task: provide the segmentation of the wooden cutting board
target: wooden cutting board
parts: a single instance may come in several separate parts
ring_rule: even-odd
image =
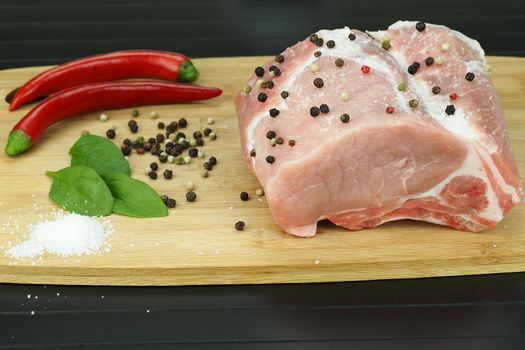
[[[130,117],[130,110],[107,111],[109,122],[100,123],[98,113],[78,117],[51,128],[30,152],[17,158],[10,158],[0,153],[0,282],[56,284],[126,285],[246,284],[345,281],[479,274],[525,271],[525,203],[521,202],[496,228],[482,233],[467,233],[423,222],[401,221],[384,224],[377,228],[356,232],[350,232],[327,223],[321,224],[316,238],[304,239],[288,236],[274,223],[264,197],[258,199],[254,194],[258,184],[241,159],[233,97],[256,66],[265,62],[269,57],[225,58],[196,59],[195,64],[201,71],[200,84],[223,87],[224,93],[220,98],[200,103],[140,108],[141,116],[137,119],[142,136],[155,135],[157,121],[169,122],[185,116],[189,122],[188,132],[204,128],[208,117],[212,116],[216,122],[212,127],[219,137],[216,141],[206,143],[203,149],[206,154],[220,157],[219,164],[207,179],[200,178],[202,159],[185,166],[161,166],[174,169],[174,180],[147,180],[142,170],[154,159],[149,155],[132,155],[130,161],[135,177],[149,182],[161,193],[165,193],[177,199],[178,204],[169,217],[157,219],[136,219],[114,215],[110,217],[116,231],[110,240],[112,252],[66,259],[46,254],[41,261],[17,261],[4,256],[4,250],[20,241],[27,232],[26,226],[57,207],[47,197],[51,182],[44,174],[45,170],[56,170],[69,165],[68,149],[79,136],[82,129],[101,135],[111,126],[116,125],[117,141],[131,135],[126,125]],[[494,79],[505,110],[510,134],[521,174],[525,174],[525,59],[489,57]],[[0,71],[0,97],[10,91],[46,68],[39,67]],[[31,107],[27,107],[12,113],[8,112],[6,103],[2,101],[0,108],[0,145],[3,150],[8,131]],[[190,180],[195,183],[198,200],[192,204],[185,201],[185,183]],[[233,223],[241,219],[247,223],[245,232],[236,232]],[[253,196],[247,203],[239,200],[240,191],[248,191]],[[159,120],[148,119],[151,111],[159,112]]]

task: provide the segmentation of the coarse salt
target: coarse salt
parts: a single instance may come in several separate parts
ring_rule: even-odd
[[[54,220],[45,220],[34,225],[29,226],[29,235],[27,239],[21,243],[12,247],[5,252],[5,255],[17,259],[24,259],[33,258],[41,256],[46,252],[65,257],[76,255],[87,255],[96,254],[110,247],[107,239],[114,231],[112,224],[108,219],[102,219],[74,214],[64,214],[60,212],[56,214]]]

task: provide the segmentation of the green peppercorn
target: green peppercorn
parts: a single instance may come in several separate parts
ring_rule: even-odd
[[[405,91],[406,89],[406,84],[402,82],[400,83],[399,83],[397,87],[399,91]]]
[[[346,114],[342,114],[340,117],[341,122],[346,123],[348,123],[350,119],[349,115],[345,113]]]
[[[419,104],[419,100],[417,99],[411,99],[409,102],[409,106],[413,108],[417,107]]]
[[[138,117],[139,115],[140,114],[138,109],[133,109],[131,113],[132,117]]]
[[[280,95],[283,99],[287,99],[285,98],[289,97],[289,93],[286,91],[282,91],[280,94]]]
[[[337,58],[335,61],[335,65],[338,67],[342,67],[344,64],[344,60],[340,58]]]

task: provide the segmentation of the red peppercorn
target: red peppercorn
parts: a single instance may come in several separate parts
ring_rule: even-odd
[[[362,73],[365,73],[366,74],[370,72],[370,67],[366,65],[362,65],[361,69]]]
[[[137,147],[137,153],[140,154],[144,154],[145,152],[144,148],[143,147],[139,147],[138,149]]]
[[[386,109],[386,113],[390,114],[394,113],[395,109],[393,106],[388,106]]]
[[[452,100],[456,100],[458,97],[457,93],[453,93],[449,95],[450,99]]]

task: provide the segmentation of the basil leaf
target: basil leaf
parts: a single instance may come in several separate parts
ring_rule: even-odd
[[[95,170],[100,175],[110,171],[121,172],[128,175],[132,173],[128,162],[118,147],[104,137],[93,135],[84,135],[78,139],[69,151],[72,156],[71,165],[85,165]]]
[[[87,216],[98,216],[111,214],[113,205],[113,198],[109,189],[100,176],[91,168],[81,165],[74,165],[55,172],[47,171],[45,174],[51,177],[53,181],[49,194],[50,199],[61,206],[68,211]]]
[[[114,198],[113,209],[113,213],[134,217],[162,217],[168,215],[168,209],[156,191],[152,189],[149,185],[141,181],[132,178],[120,172],[107,172],[101,176],[109,188]]]

